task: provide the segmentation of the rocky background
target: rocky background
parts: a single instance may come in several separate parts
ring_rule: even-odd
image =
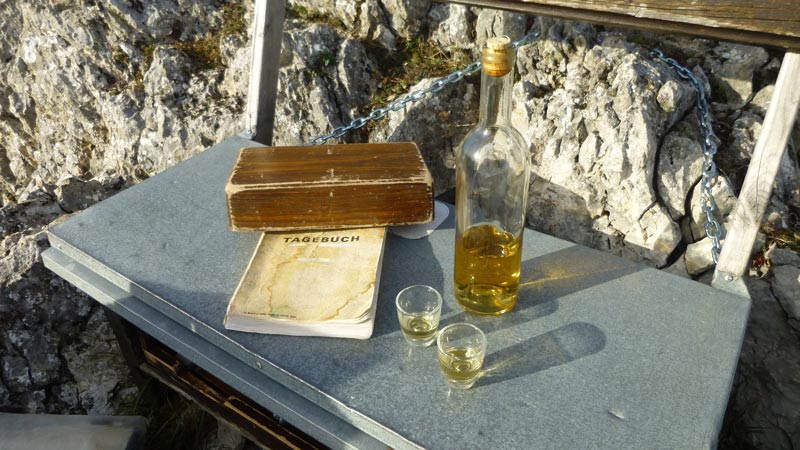
[[[407,0],[292,0],[283,33],[275,144],[294,144],[331,130],[409,90],[428,86],[434,78],[473,60],[487,36],[506,34],[516,39],[532,28],[540,29],[543,39],[519,50],[512,121],[530,143],[538,177],[530,187],[529,225],[554,235],[708,283],[711,265],[698,198],[702,153],[694,104],[696,91],[648,53],[656,45],[692,69],[709,89],[720,151],[716,159],[722,173],[714,189],[723,222],[731,211],[772,93],[782,53],[762,48],[678,36],[619,30],[540,17]],[[33,2],[10,0],[0,3],[0,411],[114,414],[137,393],[104,315],[96,303],[41,266],[47,226],[164,169],[245,128],[242,115],[250,54],[248,38],[253,2],[234,0],[52,0]],[[768,211],[753,270],[751,318],[719,448],[800,449],[800,182],[800,126],[795,126]],[[478,78],[473,76],[345,138],[351,141],[416,141],[434,175],[437,194],[453,187],[453,150],[477,119]]]

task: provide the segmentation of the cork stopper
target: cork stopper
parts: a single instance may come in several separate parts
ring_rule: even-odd
[[[510,72],[513,67],[514,61],[514,52],[511,46],[511,39],[507,36],[501,36],[499,37],[492,37],[487,40],[486,45],[482,52],[482,68],[484,72],[491,76],[496,77],[503,76]]]

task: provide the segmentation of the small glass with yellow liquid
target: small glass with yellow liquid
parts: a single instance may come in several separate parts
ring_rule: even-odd
[[[401,290],[396,296],[396,305],[398,318],[402,332],[407,342],[413,346],[430,346],[435,340],[441,314],[442,300],[441,296],[437,290],[429,286],[421,285],[414,285]]]
[[[473,386],[479,377],[486,352],[487,342],[485,334],[476,326],[466,323],[457,323],[446,326],[440,331],[437,339],[438,355],[439,362],[448,384],[451,388],[460,389],[468,389]]]

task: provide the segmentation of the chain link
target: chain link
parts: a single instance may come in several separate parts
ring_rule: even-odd
[[[311,138],[305,145],[321,145],[330,139],[340,137],[352,130],[358,129],[370,122],[380,120],[391,111],[397,111],[404,108],[408,103],[416,103],[432,93],[441,92],[447,85],[459,83],[464,77],[479,71],[482,66],[481,61],[474,61],[462,69],[453,72],[432,82],[427,88],[411,92],[392,101],[385,107],[375,109],[366,116],[353,119],[348,125],[335,128],[332,132]],[[534,41],[539,37],[539,31],[532,31],[511,44],[513,48],[517,49]]]
[[[707,236],[712,239],[712,260],[717,264],[721,246],[721,226],[714,216],[717,206],[712,191],[717,175],[717,169],[713,159],[717,151],[716,139],[712,127],[712,118],[704,86],[692,72],[673,58],[668,57],[659,49],[653,49],[651,56],[666,63],[683,79],[689,82],[697,90],[697,113],[703,140],[702,144],[704,157],[701,184],[701,207],[707,218],[705,229]],[[460,82],[464,77],[480,70],[482,66],[481,61],[474,61],[463,69],[457,70],[432,82],[427,88],[411,92],[395,99],[385,107],[375,109],[366,116],[353,119],[348,125],[337,127],[330,133],[313,137],[304,145],[320,145],[333,138],[341,137],[350,131],[361,128],[370,122],[381,120],[391,111],[397,111],[404,108],[407,104],[418,102],[430,94],[440,92],[448,85]],[[512,48],[517,49],[536,40],[540,35],[538,31],[533,31],[512,43]]]
[[[717,177],[717,168],[713,159],[717,151],[716,139],[712,126],[712,117],[704,85],[691,70],[683,66],[674,59],[666,56],[659,48],[651,51],[651,56],[666,63],[682,78],[690,83],[697,90],[697,114],[702,137],[702,145],[704,160],[700,185],[701,189],[701,209],[706,215],[705,233],[712,241],[712,259],[717,265],[721,246],[721,239],[722,229],[714,214],[717,209],[717,205],[713,195],[712,189]]]

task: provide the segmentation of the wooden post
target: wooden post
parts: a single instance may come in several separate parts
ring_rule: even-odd
[[[253,55],[250,76],[247,110],[247,125],[250,139],[266,145],[271,145],[272,141],[277,91],[278,74],[286,0],[256,0],[254,14]]]
[[[771,101],[745,178],[744,183],[727,232],[714,276],[713,286],[724,289],[743,275],[747,269],[752,249],[778,170],[800,102],[800,53],[786,52]]]

